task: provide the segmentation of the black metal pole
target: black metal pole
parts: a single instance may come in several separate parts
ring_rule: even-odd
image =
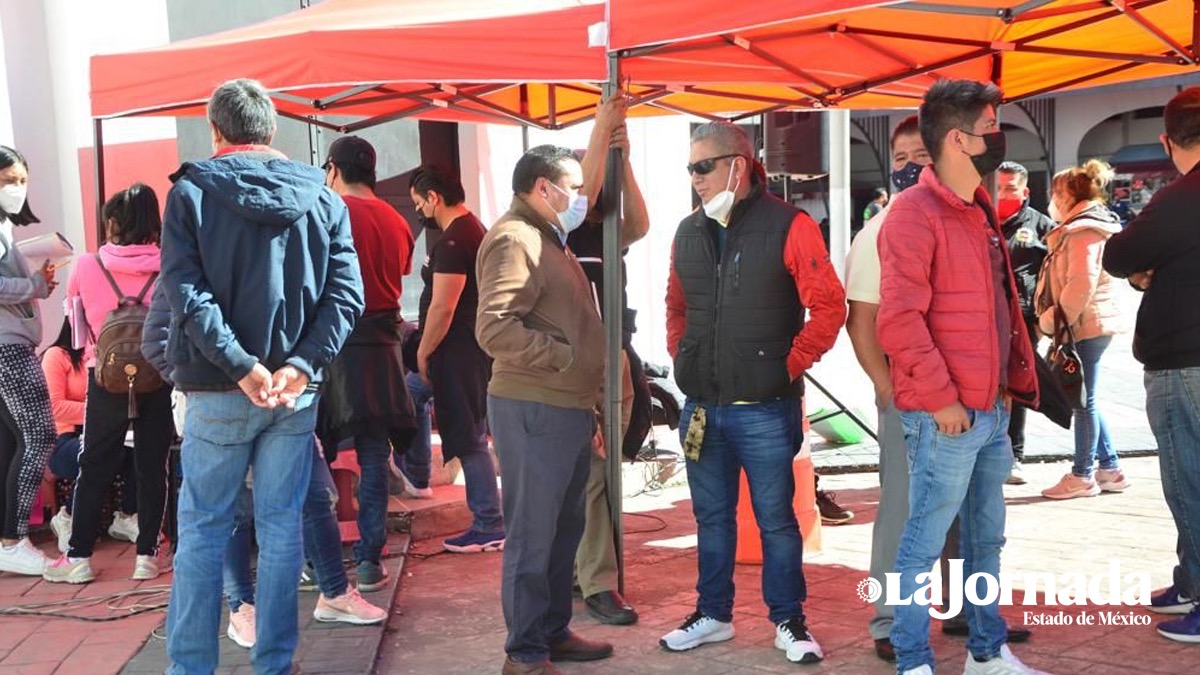
[[[94,150],[93,154],[94,164],[94,183],[96,198],[96,237],[97,247],[104,243],[105,233],[104,221],[102,216],[105,197],[104,157],[103,136],[103,119],[94,117],[93,124]]]
[[[607,356],[605,377],[604,434],[607,456],[607,494],[611,516],[618,569],[618,591],[624,593],[623,525],[622,512],[622,436],[621,432],[623,377],[622,359],[623,327],[622,287],[622,254],[620,236],[621,212],[621,181],[622,159],[620,150],[611,149],[607,158],[603,192],[608,209],[604,216],[603,264],[604,286],[603,306],[605,319]],[[619,60],[615,54],[609,54],[609,80],[603,91],[606,96],[617,95],[619,87]]]

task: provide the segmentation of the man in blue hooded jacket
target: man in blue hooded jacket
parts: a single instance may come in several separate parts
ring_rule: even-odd
[[[297,587],[302,561],[301,515],[312,466],[311,446],[316,417],[316,389],[323,370],[337,354],[364,308],[363,288],[345,203],[326,186],[320,169],[291,161],[268,146],[276,130],[276,112],[267,92],[254,80],[232,80],[215,89],[207,108],[215,152],[213,158],[185,165],[174,175],[164,220],[160,285],[172,311],[167,354],[175,384],[187,397],[178,516],[179,539],[167,626],[169,675],[208,674],[217,667],[221,603],[221,562],[233,523],[235,501],[249,469],[253,468],[255,525],[259,546],[256,607],[257,641],[251,660],[258,675],[288,675],[297,641]]]

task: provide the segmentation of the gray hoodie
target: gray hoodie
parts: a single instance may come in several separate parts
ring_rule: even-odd
[[[3,242],[4,254],[0,258],[0,344],[19,344],[36,346],[41,343],[42,329],[37,300],[49,297],[50,290],[40,271],[30,272],[29,265],[13,242],[9,240]]]

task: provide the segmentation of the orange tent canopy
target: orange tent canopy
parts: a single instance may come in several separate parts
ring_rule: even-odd
[[[896,3],[848,11],[822,11],[814,18],[786,17],[790,5],[837,5],[820,0],[788,2],[701,2],[694,0],[611,0],[612,46],[622,57],[622,74],[640,84],[685,85],[671,102],[703,110],[722,95],[761,105],[867,108],[915,107],[929,84],[939,77],[974,79],[999,83],[1010,101],[1055,91],[1195,72],[1200,51],[1200,4],[1194,0],[928,0]],[[667,16],[681,17],[672,23],[661,20]]]
[[[635,99],[632,114],[752,115],[785,108],[834,107],[878,109],[915,107],[926,89],[938,76],[999,81],[1010,101],[1059,90],[1193,72],[1198,63],[1197,0],[927,0],[916,2],[861,0],[534,0],[330,0],[262,23],[148,50],[92,57],[92,111],[97,119],[140,114],[201,115],[212,88],[235,76],[259,79],[273,94],[281,114],[294,117],[326,116],[315,123],[345,131],[404,117],[449,121],[518,123],[557,129],[591,118],[609,71],[604,47],[588,47],[589,28],[608,26],[608,42]],[[329,122],[334,115],[360,119],[350,123]],[[593,35],[603,45],[603,30]]]

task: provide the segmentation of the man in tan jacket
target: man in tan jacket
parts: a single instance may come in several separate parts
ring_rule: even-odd
[[[605,361],[605,334],[588,278],[565,243],[568,234],[582,223],[588,210],[588,195],[584,190],[584,169],[569,149],[545,145],[529,149],[514,167],[512,207],[483,238],[476,263],[480,293],[476,329],[479,344],[494,360],[488,391],[488,417],[504,479],[503,510],[508,529],[503,562],[502,599],[508,634],[503,675],[552,675],[559,672],[549,661],[602,659],[612,655],[612,645],[584,640],[571,632],[573,563],[584,525],[584,503],[595,424],[594,408],[599,401]]]

